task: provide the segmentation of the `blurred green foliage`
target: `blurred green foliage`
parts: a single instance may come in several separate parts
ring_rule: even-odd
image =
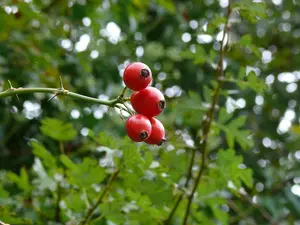
[[[169,224],[182,224],[188,196],[192,188],[201,163],[201,152],[195,150],[195,141],[212,100],[213,91],[216,86],[216,71],[219,58],[220,42],[226,18],[228,0],[64,0],[1,0],[0,5],[0,91],[9,88],[7,80],[11,81],[14,87],[59,87],[59,75],[63,78],[65,88],[71,91],[102,99],[112,99],[119,95],[123,88],[121,73],[129,62],[142,61],[151,68],[154,76],[153,85],[165,93],[168,107],[159,118],[165,125],[168,141],[160,147],[134,143],[127,139],[123,121],[117,111],[104,106],[78,101],[62,96],[47,101],[50,96],[45,94],[25,95],[0,99],[0,221],[11,224],[78,224],[89,215],[90,209],[97,203],[89,224],[99,225],[110,224],[123,224],[138,225],[163,224],[170,214],[178,197],[183,193],[183,198]],[[225,75],[218,106],[212,122],[208,144],[207,164],[194,198],[188,224],[260,224],[274,224],[291,225],[300,223],[300,172],[299,168],[300,152],[300,120],[299,105],[300,93],[297,89],[300,78],[300,3],[296,0],[232,1],[228,47],[224,60]],[[189,173],[190,162],[192,158],[196,161]],[[119,173],[114,177],[115,169]]]

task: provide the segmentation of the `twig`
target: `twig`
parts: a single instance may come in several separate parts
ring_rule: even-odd
[[[195,158],[196,152],[196,150],[192,150],[192,155],[191,157],[189,166],[188,171],[186,182],[185,181],[184,187],[187,188],[190,180],[191,180],[192,176],[192,171]],[[178,197],[176,203],[175,203],[173,208],[172,208],[171,212],[168,217],[164,222],[164,225],[166,225],[170,224],[171,220],[177,209],[180,203],[181,202],[184,195],[182,192]]]
[[[257,204],[253,203],[249,196],[247,195],[242,195],[245,200],[249,203],[255,208],[260,211],[261,214],[265,220],[269,222],[269,224],[274,225],[279,225],[279,223],[273,220],[273,219],[269,212],[263,207],[259,204]]]
[[[227,34],[229,29],[228,25],[229,19],[231,12],[230,3],[229,1],[228,9],[224,31],[220,46],[220,57],[218,67],[216,72],[217,80],[217,86],[214,93],[211,107],[206,114],[205,123],[203,127],[202,134],[203,136],[201,144],[200,141],[196,140],[196,145],[199,145],[199,150],[202,150],[202,153],[200,169],[196,178],[191,194],[189,195],[186,210],[183,221],[182,225],[186,225],[190,212],[190,210],[194,195],[196,191],[202,176],[203,172],[205,168],[206,159],[207,143],[210,129],[213,118],[213,114],[214,114],[219,97],[223,82],[224,72],[223,63],[227,41],[224,47],[224,40],[225,42],[226,32]]]
[[[100,195],[95,204],[89,209],[87,214],[85,218],[81,224],[82,225],[86,225],[90,221],[93,214],[95,210],[102,202],[105,196],[109,191],[111,187],[113,182],[116,178],[119,172],[119,170],[116,170],[111,176],[103,191]]]
[[[5,91],[1,92],[0,93],[0,98],[9,97],[17,94],[21,94],[42,93],[49,93],[54,95],[55,96],[61,95],[68,96],[74,99],[81,100],[89,102],[91,102],[112,107],[116,107],[117,102],[118,103],[122,103],[121,104],[126,101],[128,101],[128,99],[118,97],[112,100],[107,100],[107,101],[83,95],[63,89],[59,88],[10,88]]]
[[[57,222],[61,222],[60,209],[61,194],[60,190],[61,191],[59,183],[57,185],[57,199],[55,213],[55,221]]]
[[[59,147],[61,154],[65,154],[64,148],[64,144],[63,141],[59,141]]]
[[[241,220],[242,219],[244,219],[248,217],[249,213],[251,213],[253,209],[254,208],[250,207],[245,211],[240,210],[238,206],[236,205],[234,201],[230,199],[229,201],[228,199],[228,205],[232,210],[238,214],[239,215],[232,220],[228,222],[231,224],[233,224]]]

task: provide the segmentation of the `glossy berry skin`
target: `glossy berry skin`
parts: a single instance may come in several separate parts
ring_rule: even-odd
[[[166,141],[165,136],[165,130],[163,125],[158,119],[154,118],[150,118],[150,120],[152,127],[151,135],[145,141],[146,143],[156,145],[161,145]]]
[[[123,74],[123,80],[126,86],[130,89],[135,91],[139,91],[145,88],[151,83],[152,79],[152,73],[150,69],[146,64],[139,62],[134,62],[126,67]]]
[[[133,108],[137,113],[144,115],[150,118],[158,115],[164,110],[165,106],[165,100],[164,95],[156,88],[152,87],[148,87],[138,92],[134,92],[131,96],[130,100]]]
[[[150,120],[145,116],[143,115],[138,114],[131,116],[126,122],[126,129],[127,133],[130,138],[131,139],[136,142],[140,142],[144,141],[149,137],[151,133],[152,127]]]

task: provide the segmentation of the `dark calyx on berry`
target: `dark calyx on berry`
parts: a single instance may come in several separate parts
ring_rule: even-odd
[[[161,110],[165,110],[164,109],[166,106],[166,104],[164,100],[160,100],[157,104],[159,109]]]
[[[149,70],[144,68],[143,70],[142,68],[140,73],[142,77],[146,78],[150,76],[150,71]]]
[[[142,131],[140,134],[140,138],[143,140],[147,139],[149,136],[148,132],[146,131]]]
[[[164,138],[156,145],[160,146],[166,142],[166,139]]]

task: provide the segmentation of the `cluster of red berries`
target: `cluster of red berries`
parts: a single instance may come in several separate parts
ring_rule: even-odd
[[[160,114],[164,110],[165,106],[165,99],[163,94],[156,88],[152,87],[148,87],[152,80],[152,73],[149,67],[143,63],[139,62],[136,62],[129,65],[125,68],[123,76],[123,80],[126,86],[130,89],[134,91],[130,99],[133,109],[138,113],[130,117],[126,122],[126,130],[128,135],[133,141],[137,142],[141,142],[143,141],[149,144],[160,145],[165,141],[165,130],[163,124],[159,120],[154,117]]]

